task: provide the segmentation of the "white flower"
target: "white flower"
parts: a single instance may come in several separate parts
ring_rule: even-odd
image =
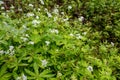
[[[1,7],[1,10],[4,10],[5,8],[6,7]]]
[[[84,21],[84,17],[82,16],[77,19],[82,22]]]
[[[32,23],[34,25],[36,25],[40,23],[41,22],[37,20],[33,20]]]
[[[22,26],[25,30],[27,28],[26,25],[22,25]]]
[[[2,50],[0,50],[0,55],[4,54],[5,52]]]
[[[27,37],[29,37],[29,35],[27,34],[24,35]]]
[[[60,77],[62,76],[62,72],[61,74],[58,70],[57,76]]]
[[[56,29],[50,29],[51,34],[52,33],[54,33],[58,34],[60,32]]]
[[[42,0],[40,0],[41,4],[44,5],[44,1]]]
[[[88,33],[86,32],[81,33],[84,35],[85,35]]]
[[[23,30],[29,30],[29,27],[28,29],[26,25],[21,26],[25,29]]]
[[[28,41],[28,38],[24,37],[20,37],[23,41],[24,42]]]
[[[22,11],[22,8],[18,8],[18,11]]]
[[[27,75],[26,77],[23,73],[22,78],[22,80],[27,80]]]
[[[28,42],[28,44],[34,45],[34,43],[35,42],[32,41]]]
[[[9,50],[12,51],[14,48],[14,46],[9,46]]]
[[[59,12],[59,11],[56,7],[53,11],[54,14],[58,14]]]
[[[47,12],[48,17],[52,17],[51,13]]]
[[[41,60],[42,64],[42,66],[46,67],[48,62],[44,59],[45,60]]]
[[[72,9],[72,5],[71,7],[69,4],[68,9]]]
[[[92,66],[88,66],[87,69],[92,72],[93,71],[93,67]]]
[[[39,19],[39,16],[36,16],[36,19]]]
[[[54,17],[54,21],[56,21],[58,18],[59,17]]]
[[[71,33],[70,32],[70,36],[73,37],[75,35]]]
[[[34,13],[27,13],[27,17],[31,17],[34,16]]]
[[[70,19],[68,18],[64,19],[62,20],[64,21],[68,21]]]
[[[12,6],[11,5],[10,9],[14,9],[16,7]]]
[[[17,77],[17,79],[15,80],[21,80],[21,77]]]
[[[48,9],[46,8],[43,10],[46,12],[48,12]]]
[[[38,8],[38,12],[39,11],[42,9]]]
[[[49,41],[45,41],[45,42],[47,46],[51,43]]]
[[[0,1],[0,5],[3,4],[5,3],[2,1]]]
[[[4,53],[4,51],[2,50],[0,50],[0,54]]]
[[[14,48],[14,46],[9,46],[9,50],[3,52],[6,54],[9,54],[11,56],[15,53]]]
[[[62,15],[64,15],[64,12],[61,12]]]
[[[33,7],[33,4],[29,4],[30,7]]]
[[[114,44],[115,43],[111,42],[111,45],[114,46]]]
[[[10,56],[14,55],[15,51],[13,50],[11,51],[10,52],[9,54],[12,55]]]
[[[83,38],[80,34],[76,34],[76,38],[78,39],[82,39]]]
[[[6,10],[7,13],[11,12],[9,11],[11,10]]]
[[[23,75],[19,77],[18,76],[16,80],[27,80],[27,75],[26,77],[23,73]]]

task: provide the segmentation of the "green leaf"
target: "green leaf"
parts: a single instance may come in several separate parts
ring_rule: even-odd
[[[33,34],[30,38],[32,41],[36,43],[40,41],[41,39],[40,35],[36,34]]]
[[[12,74],[11,73],[8,73],[4,74],[1,78],[0,76],[1,80],[9,80],[9,79]]]
[[[8,43],[8,42],[4,40],[0,40],[0,44],[3,43],[1,44],[7,45]]]
[[[25,72],[30,75],[33,76],[37,75],[31,71],[27,69],[25,69]]]
[[[50,70],[45,70],[41,73],[40,74],[39,76],[45,78],[49,78],[54,76],[53,73],[52,75]]]
[[[12,74],[15,80],[18,76],[18,75],[14,70],[12,73]]]
[[[0,77],[3,77],[1,76],[7,72],[7,70],[6,72],[7,68],[7,64],[6,64],[2,65],[2,66],[0,70]]]
[[[20,64],[18,65],[20,66],[28,66],[30,64],[22,63]]]
[[[33,65],[34,70],[37,76],[39,73],[38,69],[39,69],[38,65],[35,63]]]
[[[107,49],[105,45],[100,45],[100,52],[104,53],[107,52]]]
[[[29,79],[27,80],[36,80],[36,77],[29,77],[30,76],[26,77]]]
[[[0,72],[0,80],[9,80],[9,79],[11,75],[11,73],[7,73],[7,64],[5,64],[1,67]]]

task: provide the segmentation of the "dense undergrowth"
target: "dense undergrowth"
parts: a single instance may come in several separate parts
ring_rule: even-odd
[[[0,8],[1,6],[0,13],[0,79],[3,80],[61,80],[120,80],[120,54],[119,56],[120,50],[120,21],[120,10],[119,8],[120,4],[119,0],[79,0],[21,0],[23,1],[15,0],[14,4],[10,2],[12,6],[4,7],[6,5],[0,0]]]

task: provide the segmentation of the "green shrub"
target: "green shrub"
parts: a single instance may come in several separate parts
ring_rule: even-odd
[[[120,45],[119,40],[120,36],[119,21],[119,4],[120,4],[119,0],[113,1],[115,0],[108,0],[110,1],[102,0],[98,1],[94,0],[76,0],[72,1],[66,0],[44,0],[44,4],[41,0],[40,1],[34,0],[35,1],[27,0],[22,0],[21,4],[17,4],[17,0],[16,2],[15,9],[11,8],[8,10],[1,9],[0,20],[0,76],[1,80],[25,80],[29,79],[36,80],[90,80],[120,80],[119,74],[120,76],[119,69],[120,60],[119,49]],[[0,4],[1,7],[4,6]],[[18,12],[15,11],[18,10]]]

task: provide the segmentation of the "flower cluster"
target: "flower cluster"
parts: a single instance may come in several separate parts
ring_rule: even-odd
[[[23,75],[19,77],[18,76],[16,80],[27,80],[27,75],[26,77],[23,73]]]
[[[33,17],[34,15],[34,13],[27,13],[27,17]]]
[[[77,19],[81,22],[82,22],[86,19],[82,16],[81,16]]]
[[[93,67],[92,66],[88,66],[87,68],[91,73],[93,71]]]
[[[41,22],[37,20],[33,20],[32,23],[34,26],[35,26]]]
[[[33,4],[29,4],[29,7],[34,7],[34,5]]]
[[[50,43],[50,41],[45,41],[46,45],[48,46]]]
[[[0,50],[0,55],[2,55],[6,52],[4,50]]]
[[[54,33],[58,34],[60,32],[56,29],[50,29],[51,34],[52,33]]]
[[[68,7],[69,10],[73,8],[72,7],[70,4]]]
[[[41,60],[42,66],[45,67],[46,67],[48,62],[46,61],[48,60],[43,59],[45,60]]]
[[[41,4],[44,5],[44,1],[42,0],[40,0]]]
[[[0,5],[4,4],[4,2],[2,1],[0,1]]]
[[[79,34],[76,34],[76,38],[78,39],[82,39],[84,37]]]
[[[2,50],[0,51],[0,55],[7,54],[11,56],[13,56],[15,52],[14,47],[15,46],[9,46],[9,49],[6,51]]]
[[[27,42],[29,37],[29,36],[30,35],[26,34],[24,35],[21,37],[20,37],[22,41],[23,39],[23,42]]]

